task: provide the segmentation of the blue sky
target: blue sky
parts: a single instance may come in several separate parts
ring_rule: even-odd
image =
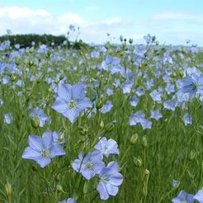
[[[29,0],[0,0],[0,35],[5,34],[7,29],[11,30],[13,34],[22,33],[48,33],[58,35],[67,33],[70,24],[80,27],[80,33],[79,37],[85,41],[91,43],[102,43],[110,40],[113,42],[118,42],[120,34],[127,38],[133,38],[136,43],[140,43],[143,42],[143,36],[149,33],[156,36],[159,42],[163,44],[186,44],[185,40],[191,40],[191,43],[203,46],[203,0],[127,0],[123,1],[115,0]],[[76,33],[69,36],[73,39],[76,38]],[[106,37],[109,32],[110,38]]]

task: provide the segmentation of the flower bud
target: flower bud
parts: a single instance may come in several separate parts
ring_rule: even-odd
[[[146,137],[145,135],[142,139],[142,144],[145,148],[146,147],[148,146],[148,142]]]
[[[120,41],[123,42],[123,36],[121,34],[120,39]]]
[[[130,45],[131,44],[133,43],[133,39],[131,37],[129,40]]]
[[[12,195],[12,186],[8,181],[5,185],[5,190],[7,195],[10,196]]]
[[[137,134],[132,135],[130,139],[130,143],[133,145],[137,143],[138,139],[138,134],[136,133]]]
[[[54,89],[50,88],[48,89],[48,93],[52,93],[53,95],[53,90]]]
[[[35,63],[31,60],[30,62],[29,60],[29,66],[33,66],[34,64]]]
[[[173,188],[177,188],[180,184],[180,181],[178,180],[173,179],[172,182],[172,186]]]
[[[88,132],[88,126],[84,125],[85,126],[80,126],[79,129],[80,129],[80,133],[83,135],[86,135]]]
[[[13,75],[13,73],[10,77],[11,82],[12,81],[16,81],[17,79],[16,75]]]
[[[96,105],[97,110],[101,109],[102,108],[104,104],[104,99],[103,101],[102,99],[98,101]]]
[[[150,174],[150,171],[147,169],[145,169],[144,174],[145,177],[147,177],[147,180]]]
[[[189,154],[189,158],[188,156],[189,160],[193,160],[196,156],[196,154],[195,150],[191,150]]]
[[[39,126],[39,119],[37,118],[32,118],[31,120],[31,124],[33,128],[37,129]]]
[[[61,178],[61,174],[58,174],[56,177],[56,181],[59,181]]]
[[[152,42],[155,42],[156,38],[156,36],[152,36]]]
[[[145,169],[144,172],[144,176],[143,189],[143,195],[146,196],[147,196],[148,192],[148,183],[150,172],[148,169]]]
[[[16,59],[15,64],[18,65],[20,64],[20,60],[18,59]]]
[[[100,127],[103,129],[104,128],[104,124],[103,119],[100,123]]]
[[[141,167],[142,166],[142,162],[141,158],[134,157],[133,160],[134,163],[136,167]]]
[[[113,130],[114,126],[114,124],[112,123],[108,123],[106,126],[106,130],[107,132],[111,132]]]
[[[46,54],[46,58],[50,58],[51,54],[52,53],[48,52]]]
[[[61,185],[57,185],[56,188],[57,191],[60,192],[64,192],[62,186]]]
[[[89,190],[90,192],[90,187],[89,182],[85,182],[84,186],[83,187],[83,192],[84,194],[88,193]]]

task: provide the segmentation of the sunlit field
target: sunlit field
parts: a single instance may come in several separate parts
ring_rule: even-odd
[[[57,46],[35,45],[25,48],[20,48],[16,42],[16,46],[10,46],[9,41],[1,42],[0,47],[0,137],[0,203],[95,203],[99,202],[120,203],[156,203],[203,202],[203,64],[203,54],[198,46],[187,44],[183,46],[161,46],[154,37],[147,35],[145,44],[135,45],[132,40],[121,39],[120,46],[109,43],[99,46],[83,47],[79,49],[67,48],[64,44]]]

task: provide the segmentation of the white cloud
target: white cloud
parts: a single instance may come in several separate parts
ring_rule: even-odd
[[[83,25],[85,22],[85,20],[77,14],[73,13],[66,13],[64,14],[63,14],[59,16],[58,15],[58,19],[59,23],[70,22],[68,23],[72,22],[73,26],[75,24],[79,25]]]
[[[14,6],[10,7],[6,6],[8,7],[0,7],[0,34],[5,34],[6,29],[11,29],[14,34],[19,33],[40,33],[61,34],[65,34],[67,31],[70,24],[78,25],[79,26],[84,25],[85,21],[82,17],[77,14],[73,13],[66,13],[56,16],[43,9],[39,9],[35,10],[25,7],[18,7]]]
[[[1,18],[5,18],[7,17],[8,19],[17,20],[23,18],[38,17],[36,16],[43,17],[51,16],[50,15],[47,11],[42,9],[32,10],[26,7],[18,7],[12,6],[14,7],[0,7],[0,18],[3,19]]]
[[[175,20],[175,21],[177,20],[186,21],[184,20],[188,21],[203,22],[203,14],[199,14],[183,12],[171,11],[165,11],[167,12],[162,12],[157,14],[152,17],[153,20],[158,20],[162,21],[169,20]]]
[[[47,11],[43,9],[37,9],[39,10],[35,10],[37,11],[35,12],[37,16],[46,17],[48,17],[52,15]]]
[[[88,42],[92,42],[99,43],[105,42],[107,40],[106,33],[111,33],[112,36],[116,33],[118,36],[122,34],[125,35],[127,30],[131,27],[133,23],[129,21],[125,21],[119,17],[115,17],[103,20],[97,21],[88,21],[80,16],[79,14],[70,12],[59,14],[61,15],[54,15],[43,9],[39,9],[35,10],[25,7],[18,7],[14,6],[10,7],[0,7],[0,35],[5,34],[7,29],[11,30],[13,34],[26,33],[37,33],[41,34],[45,33],[58,35],[67,33],[69,25],[74,25],[80,28],[81,33],[80,37],[84,40]]]

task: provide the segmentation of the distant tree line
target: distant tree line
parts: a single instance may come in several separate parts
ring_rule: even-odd
[[[53,46],[51,47],[58,46],[64,46],[68,48],[79,49],[83,48],[87,48],[90,46],[81,40],[74,42],[69,41],[64,35],[56,36],[48,34],[39,35],[37,34],[17,34],[15,35],[6,35],[0,36],[0,43],[5,42],[3,41],[9,40],[10,42],[10,46],[13,47],[17,44],[21,47],[19,48],[24,48],[33,46],[33,42],[35,46],[40,46],[38,45],[44,44],[48,46]]]

